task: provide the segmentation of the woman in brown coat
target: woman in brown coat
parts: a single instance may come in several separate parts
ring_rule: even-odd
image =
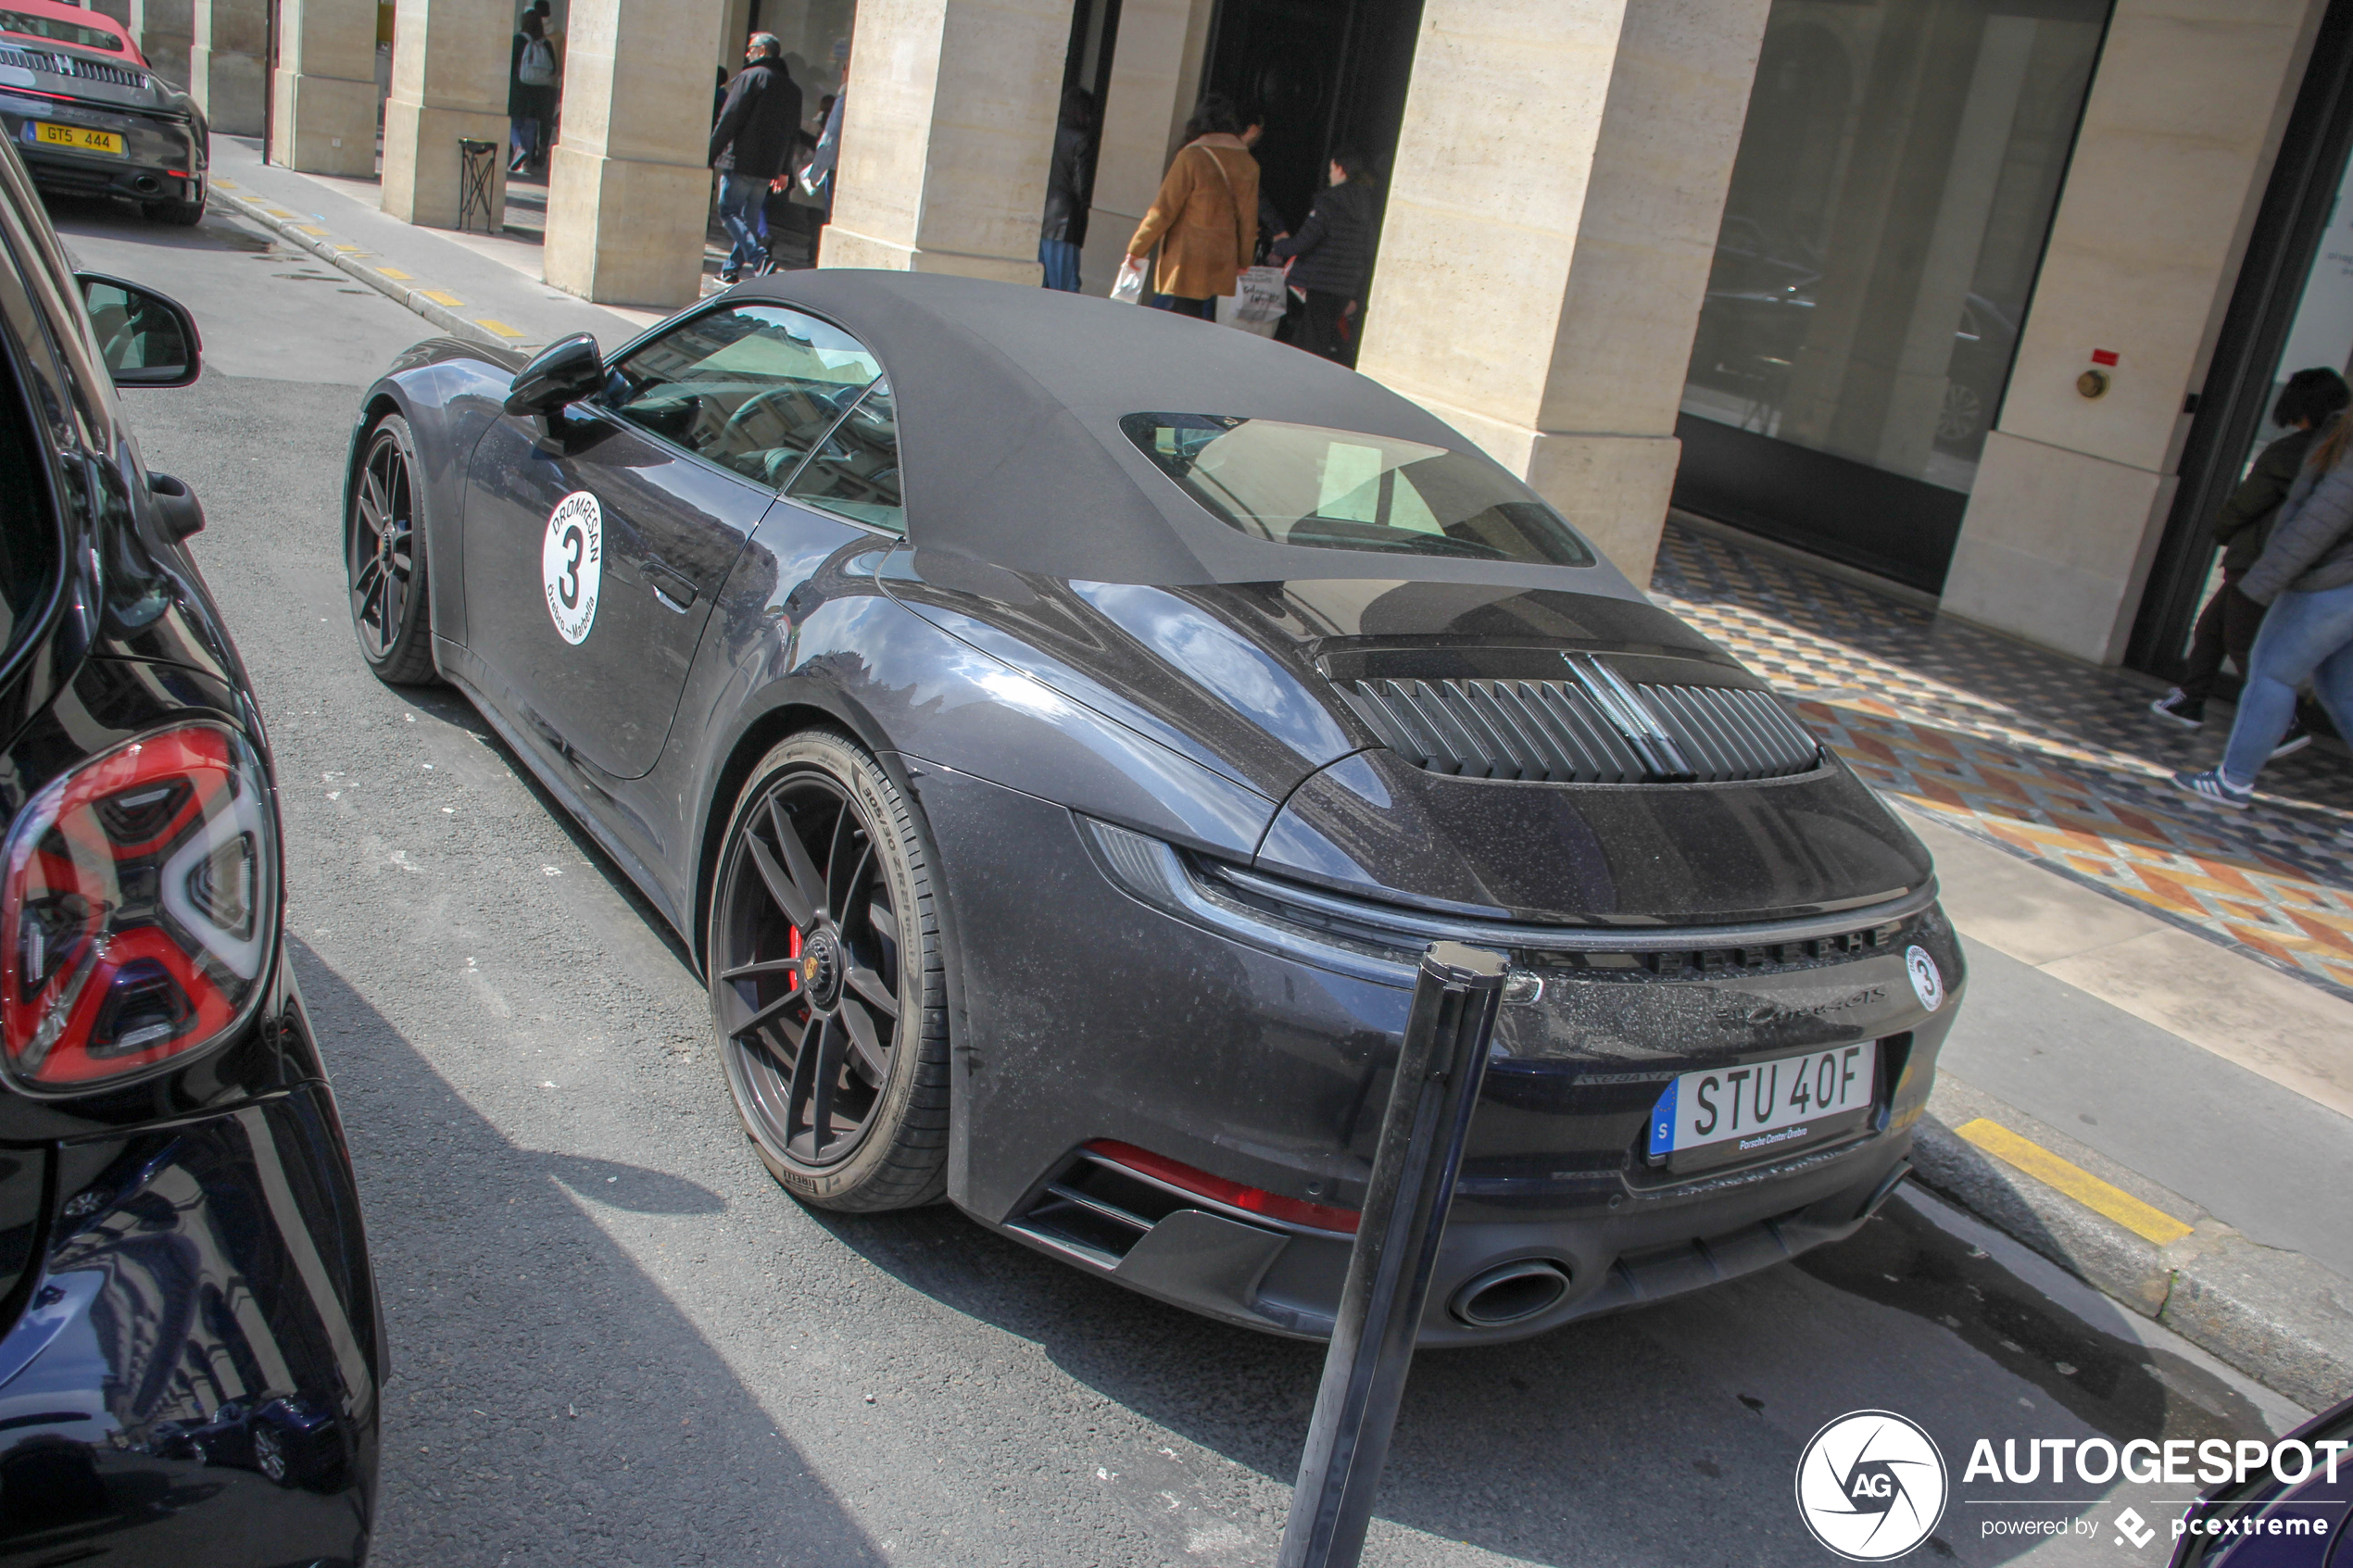
[[[1125,270],[1139,270],[1155,244],[1161,245],[1151,305],[1170,311],[1214,320],[1214,297],[1234,295],[1238,272],[1251,265],[1255,247],[1259,169],[1241,138],[1240,117],[1231,102],[1217,94],[1204,97],[1186,128],[1186,144],[1172,161],[1154,201],[1130,242]]]

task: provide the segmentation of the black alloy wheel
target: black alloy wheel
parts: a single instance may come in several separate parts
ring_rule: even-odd
[[[421,470],[408,422],[398,415],[386,415],[370,431],[352,493],[351,514],[346,522],[347,577],[354,626],[364,658],[379,678],[395,684],[427,684],[438,681],[431,653],[422,504],[417,480]]]
[[[948,1121],[947,1032],[940,951],[926,858],[909,806],[873,758],[844,736],[818,731],[788,738],[760,763],[741,796],[724,842],[713,891],[708,958],[714,1021],[732,1093],[749,1135],[775,1177],[799,1198],[829,1209],[871,1211],[931,1202],[943,1191]]]

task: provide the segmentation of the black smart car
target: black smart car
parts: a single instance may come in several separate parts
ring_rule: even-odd
[[[607,357],[584,336],[521,358],[445,339],[411,349],[363,399],[350,458],[345,547],[361,652],[388,681],[453,681],[685,936],[705,972],[734,1099],[762,1159],[806,1201],[859,1210],[947,1199],[1070,1263],[1227,1321],[1304,1336],[1328,1333],[1420,949],[1440,937],[1511,949],[1517,966],[1438,1275],[1425,1342],[1501,1339],[1740,1274],[1850,1232],[1899,1181],[1963,975],[1922,846],[1734,659],[1646,599],[1528,487],[1427,411],[1355,373],[1249,335],[1103,301],[938,275],[822,270],[759,280],[655,328]]]
[[[184,386],[200,366],[196,329],[175,304],[131,284],[71,273],[14,149],[0,148],[0,1562],[354,1564],[365,1557],[374,1482],[383,1333],[345,1137],[282,940],[281,832],[267,739],[243,669],[184,542],[203,518],[184,485],[145,470],[110,385]]]
[[[15,144],[40,186],[62,194],[131,199],[152,220],[195,226],[204,214],[208,186],[208,132],[204,115],[191,95],[157,77],[120,23],[98,12],[48,0],[8,0],[0,6],[0,133]]]

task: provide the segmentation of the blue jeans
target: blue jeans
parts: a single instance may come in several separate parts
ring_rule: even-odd
[[[742,275],[748,268],[755,271],[766,258],[764,208],[768,181],[728,173],[722,176],[719,211],[722,223],[735,243],[723,270],[729,275]]]
[[[1044,287],[1062,292],[1078,292],[1081,287],[1079,274],[1080,246],[1068,241],[1040,238],[1038,257],[1044,270]]]
[[[1199,299],[1165,294],[1153,294],[1149,302],[1151,307],[1176,314],[1212,321],[1215,320],[1215,297]]]
[[[2283,592],[2272,604],[2259,633],[2221,766],[2222,777],[2235,787],[2250,787],[2294,718],[2296,688],[2308,676],[2313,680],[2320,700],[2341,734],[2353,736],[2353,584],[2308,593]]]

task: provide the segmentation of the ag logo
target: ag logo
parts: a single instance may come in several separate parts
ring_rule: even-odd
[[[1801,1514],[1811,1534],[1829,1550],[1850,1561],[1874,1562],[1900,1557],[1927,1539],[1940,1520],[1947,1499],[1947,1474],[1939,1450],[1922,1429],[1904,1417],[1884,1411],[1865,1410],[1832,1420],[1813,1436],[1801,1457],[1796,1473],[1796,1494]]]
[[[566,495],[549,516],[542,555],[543,584],[547,608],[556,629],[568,644],[578,645],[589,634],[596,616],[601,575],[601,510],[596,496],[585,491]]]
[[[1931,1013],[1939,1010],[1944,996],[1944,989],[1940,972],[1932,957],[1923,947],[1913,946],[1906,950],[1906,962],[1911,984],[1922,1006]]]

